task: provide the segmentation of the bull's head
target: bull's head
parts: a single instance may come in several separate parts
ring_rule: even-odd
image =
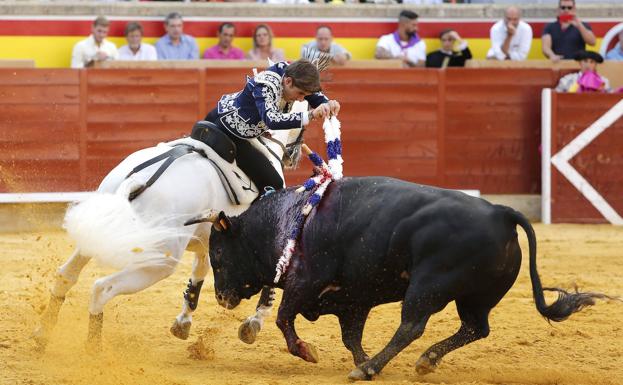
[[[216,212],[212,210],[190,220],[185,224],[191,224],[203,222],[213,222],[213,230],[210,235],[209,248],[210,261],[214,274],[215,295],[219,304],[228,309],[234,309],[243,298],[248,299],[260,291],[263,286],[259,277],[258,268],[258,261],[254,252],[249,247],[245,235],[242,231],[241,222],[238,218],[228,218],[224,212]]]

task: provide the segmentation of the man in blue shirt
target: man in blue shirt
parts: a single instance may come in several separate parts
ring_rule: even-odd
[[[618,38],[619,42],[618,43],[614,48],[607,52],[606,56],[606,60],[614,60],[623,61],[623,30],[621,30],[618,34]]]
[[[573,59],[578,51],[585,50],[586,44],[595,45],[596,39],[589,24],[580,21],[576,13],[576,7],[575,0],[559,0],[558,13],[558,21],[548,24],[544,29],[542,36],[542,51],[545,56],[555,62],[562,59]]]
[[[174,12],[166,16],[164,24],[167,34],[160,39],[155,44],[159,60],[190,60],[199,59],[199,51],[197,43],[193,37],[183,33],[183,21],[180,13]]]

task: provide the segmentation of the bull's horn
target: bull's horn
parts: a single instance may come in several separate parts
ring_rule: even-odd
[[[209,209],[204,212],[203,213],[188,220],[183,224],[186,226],[192,225],[194,224],[206,222],[210,222],[216,225],[219,218],[219,212],[213,209]]]

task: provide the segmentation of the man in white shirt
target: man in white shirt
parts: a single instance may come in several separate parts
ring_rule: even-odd
[[[141,24],[137,22],[131,22],[126,25],[125,34],[128,44],[123,46],[119,50],[119,60],[129,60],[140,61],[157,60],[157,52],[154,46],[146,43],[142,43],[143,32],[143,28]]]
[[[77,43],[74,47],[72,52],[71,67],[78,68],[91,67],[96,61],[115,60],[118,58],[118,52],[115,44],[105,39],[107,37],[110,23],[106,17],[102,16],[98,16],[95,20],[92,27],[92,33],[88,38]]]
[[[531,46],[533,34],[532,29],[530,25],[520,20],[521,16],[521,12],[519,8],[512,6],[506,9],[504,19],[494,24],[490,31],[490,35],[492,47],[487,54],[487,59],[502,60],[526,60]]]
[[[395,32],[382,36],[377,43],[375,55],[375,59],[402,59],[404,66],[413,67],[418,66],[424,66],[426,58],[426,46],[424,41],[418,35],[418,16],[415,12],[407,10],[400,11],[398,28]]]

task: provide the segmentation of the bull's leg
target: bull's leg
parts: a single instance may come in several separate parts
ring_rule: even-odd
[[[185,340],[188,338],[192,322],[192,312],[194,312],[198,304],[201,287],[202,287],[205,277],[209,271],[209,260],[206,248],[202,248],[202,250],[195,251],[195,258],[193,262],[192,273],[186,290],[184,293],[184,299],[181,312],[176,318],[170,330],[171,333],[178,338]]]
[[[260,298],[256,307],[256,311],[255,315],[248,317],[240,326],[238,332],[239,339],[247,344],[251,344],[255,342],[257,336],[263,325],[265,318],[269,316],[275,299],[275,292],[274,288],[268,286],[264,286],[261,292]]]
[[[283,296],[278,312],[276,323],[285,337],[288,349],[291,354],[299,357],[309,362],[318,363],[318,354],[314,346],[301,340],[296,333],[294,325],[295,318],[304,303],[311,301],[317,300],[317,293],[319,293],[322,287],[327,287],[326,283],[315,289],[309,286],[302,280],[297,281],[294,287],[287,287],[284,289]]]
[[[135,265],[130,265],[123,270],[95,281],[89,306],[89,311],[90,315],[88,336],[87,341],[87,350],[94,353],[101,350],[101,336],[103,324],[103,311],[105,304],[117,295],[135,293],[141,291],[146,288],[167,277],[173,273],[177,264],[178,258],[163,257],[162,258],[154,259]]]
[[[454,335],[432,346],[423,353],[416,364],[416,369],[419,374],[426,374],[434,371],[441,360],[447,353],[477,340],[487,337],[489,333],[489,329],[488,316],[490,311],[490,307],[475,306],[457,300],[457,308],[461,321],[461,327]]]
[[[49,336],[57,321],[59,311],[65,299],[66,294],[76,283],[83,268],[91,258],[80,255],[79,249],[76,249],[70,257],[58,270],[56,276],[55,283],[51,291],[50,300],[47,308],[41,317],[40,324],[33,334],[33,338],[41,350],[45,348],[49,340]]]
[[[358,365],[370,359],[369,356],[364,351],[361,344],[365,323],[371,308],[349,308],[347,311],[338,315],[342,336],[342,340],[346,348],[352,353],[355,365]]]
[[[368,361],[361,364],[349,374],[349,379],[354,380],[370,380],[382,370],[388,362],[413,341],[418,338],[423,334],[427,321],[431,315],[443,309],[449,301],[442,295],[443,289],[429,285],[419,284],[416,276],[410,281],[412,282],[407,290],[402,307],[400,326],[386,347],[380,352]]]

